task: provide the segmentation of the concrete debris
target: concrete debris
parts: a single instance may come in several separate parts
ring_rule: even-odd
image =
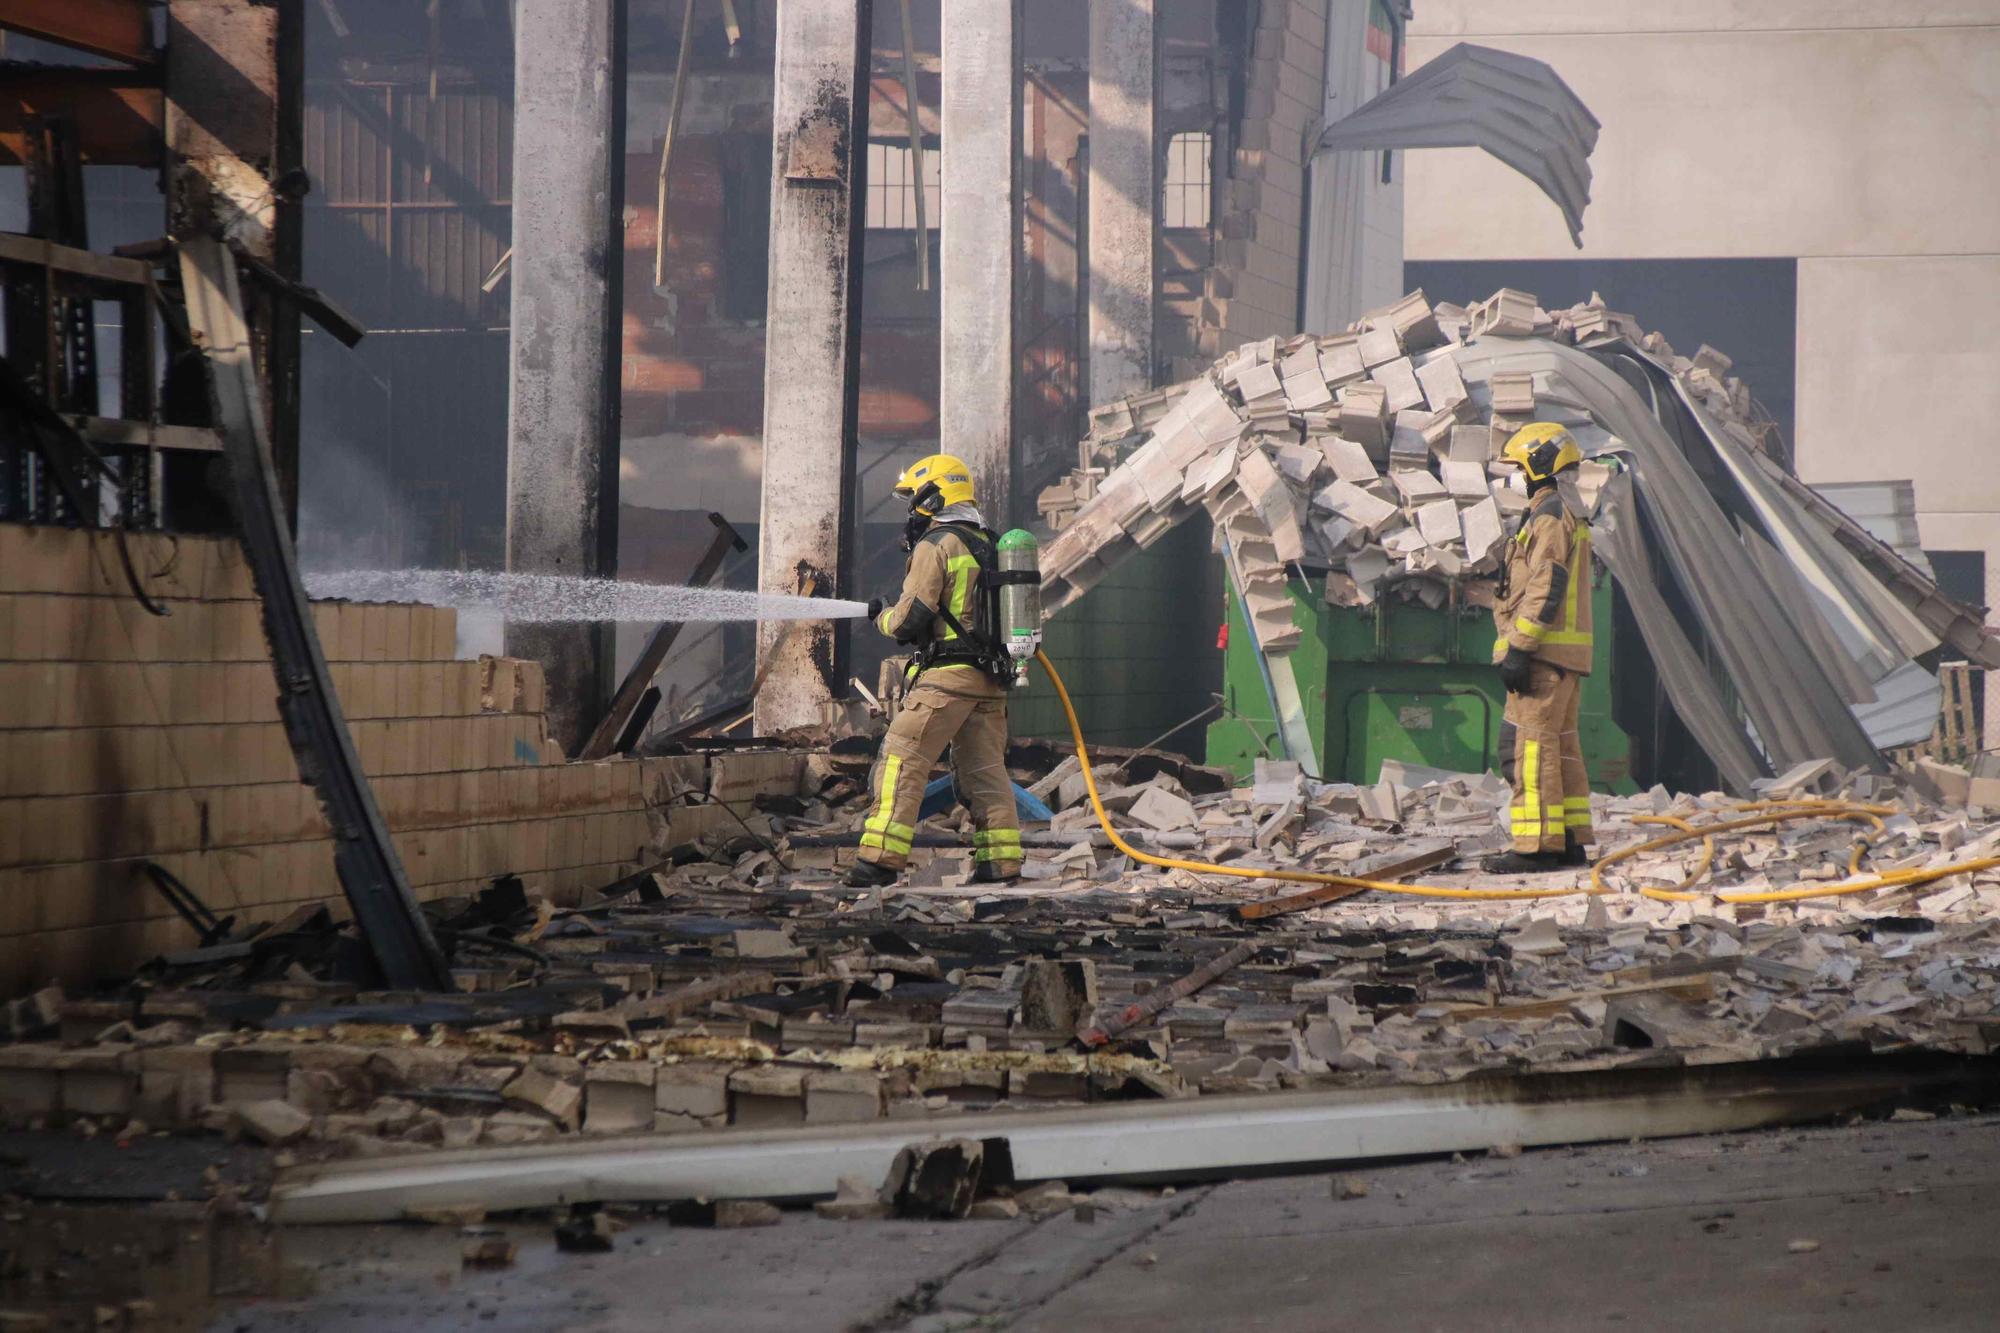
[[[658,870],[649,892],[517,919],[546,963],[496,954],[488,989],[416,1002],[295,978],[222,994],[149,985],[117,999],[38,997],[40,1040],[0,1044],[0,1122],[117,1135],[137,1119],[159,1132],[232,1132],[307,1159],[545,1143],[559,1138],[925,1120],[976,1145],[985,1111],[1255,1091],[1441,1082],[1520,1071],[1776,1058],[1832,1046],[1986,1053],[2000,1036],[2000,869],[1841,897],[1732,904],[1710,895],[1838,886],[1853,873],[1963,862],[2000,852],[2000,824],[1969,796],[1978,772],[1929,759],[1902,776],[1850,775],[1834,764],[1781,777],[1782,786],[1893,808],[1873,823],[1818,816],[1715,836],[1712,867],[1689,902],[1642,896],[1677,889],[1703,862],[1699,841],[1628,855],[1600,868],[1606,893],[1522,903],[1425,899],[1232,879],[1135,864],[1110,846],[1077,794],[1051,793],[1056,824],[1024,831],[1031,877],[1008,887],[973,884],[958,834],[921,825],[908,881],[878,892],[839,885],[867,799],[849,777],[829,769],[822,793],[769,825],[771,842]],[[1463,859],[1503,844],[1507,787],[1496,777],[1391,761],[1372,787],[1310,781],[1292,761],[1260,761],[1246,786],[1170,755],[1109,753],[1096,777],[1123,837],[1202,860],[1490,887]],[[1593,798],[1601,848],[1627,848],[1661,833],[1635,820],[1665,815],[1701,826],[1737,815],[1729,798],[1655,791]],[[915,1177],[888,1197],[866,1182],[821,1208],[828,1216],[869,1216],[889,1207],[959,1207],[912,1162]],[[1079,776],[1046,747],[1022,751],[1021,778]],[[1143,821],[1147,801],[1177,808],[1167,830]],[[785,938],[788,949],[738,951],[744,936]],[[1588,870],[1543,881],[1582,887]],[[961,1149],[955,1175],[977,1177]]]
[[[236,1106],[232,1110],[231,1125],[246,1136],[268,1146],[280,1146],[294,1142],[307,1134],[313,1126],[313,1117],[283,1100],[265,1100]]]
[[[1023,964],[1019,1011],[1022,1027],[1034,1031],[1067,1034],[1094,1011],[1098,1000],[1095,964],[1090,960],[1058,960],[1032,959]]]
[[[857,1177],[845,1176],[839,1179],[836,1196],[829,1200],[820,1200],[813,1205],[818,1216],[835,1220],[870,1220],[889,1216],[891,1206],[881,1198],[880,1189]]]
[[[1135,410],[1099,414],[1084,456],[1120,460],[1095,495],[1071,512],[1048,511],[1061,532],[1044,551],[1045,605],[1052,610],[1084,591],[1106,568],[1098,554],[1127,536],[1139,544],[1159,520],[1199,502],[1237,556],[1249,588],[1284,580],[1284,566],[1302,563],[1344,573],[1371,597],[1377,585],[1420,577],[1490,575],[1497,503],[1468,529],[1458,510],[1484,504],[1506,487],[1487,473],[1495,431],[1487,417],[1534,411],[1534,388],[1525,376],[1469,388],[1423,292],[1414,292],[1335,336],[1245,345],[1229,354],[1146,433]],[[1529,332],[1539,327],[1533,298],[1505,291],[1493,300],[1488,324],[1494,332]],[[1276,625],[1265,651],[1286,652],[1297,638]],[[1297,521],[1315,510],[1337,516],[1338,526]],[[1067,493],[1082,496],[1086,487],[1073,476]],[[1136,509],[1127,497],[1147,497]]]
[[[517,1245],[500,1233],[482,1228],[467,1228],[467,1234],[461,1246],[461,1261],[463,1267],[471,1269],[499,1269],[512,1267],[516,1261]]]
[[[977,1194],[984,1164],[984,1147],[977,1139],[946,1139],[910,1145],[899,1152],[881,1188],[880,1199],[897,1217],[947,1221],[967,1216]]]
[[[735,1229],[778,1225],[782,1219],[782,1211],[776,1206],[763,1200],[741,1200],[731,1199],[719,1201],[715,1204],[713,1225],[719,1229]]]
[[[595,1253],[608,1252],[614,1248],[613,1236],[618,1228],[616,1222],[610,1214],[592,1205],[579,1205],[570,1216],[554,1228],[554,1237],[558,1250],[567,1253]]]

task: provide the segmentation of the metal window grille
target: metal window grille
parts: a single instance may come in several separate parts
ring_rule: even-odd
[[[1207,229],[1211,216],[1212,136],[1206,131],[1176,133],[1168,143],[1162,214],[1163,226],[1172,229]]]
[[[907,144],[871,143],[869,147],[865,226],[870,229],[914,230],[917,217],[914,176],[911,151]],[[939,155],[935,148],[927,148],[923,153],[925,220],[928,228],[937,229],[941,210]]]

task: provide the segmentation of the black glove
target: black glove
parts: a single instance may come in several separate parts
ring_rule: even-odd
[[[1510,693],[1524,693],[1528,686],[1533,655],[1517,647],[1510,646],[1500,664],[1500,675],[1504,689]]]
[[[874,596],[867,602],[867,614],[871,621],[877,619],[888,604],[882,596]]]

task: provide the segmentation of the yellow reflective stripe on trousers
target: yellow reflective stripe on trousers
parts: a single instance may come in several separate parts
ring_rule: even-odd
[[[1541,743],[1535,740],[1523,738],[1522,743],[1521,770],[1523,783],[1522,798],[1514,809],[1514,832],[1519,835],[1539,836],[1546,831],[1546,813],[1539,784],[1539,763]]]
[[[1563,821],[1566,828],[1588,827],[1592,822],[1592,811],[1589,796],[1565,798],[1562,808]]]
[[[914,830],[909,825],[887,824],[883,830],[863,832],[858,844],[864,848],[872,848],[895,854],[908,854],[913,848]]]
[[[974,832],[974,861],[1022,860],[1021,835],[1019,829],[997,829]]]
[[[903,763],[903,756],[891,753],[884,755],[875,810],[865,821],[860,846],[880,849],[909,851],[913,830],[892,823],[896,789]],[[901,848],[889,847],[892,831],[900,834]]]
[[[948,557],[946,562],[947,576],[950,583],[950,613],[963,625],[969,604],[971,577],[978,567],[978,560],[970,555]],[[948,640],[958,636],[947,624],[942,637]]]

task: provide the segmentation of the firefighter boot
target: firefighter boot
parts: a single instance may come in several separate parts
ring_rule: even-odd
[[[895,883],[899,876],[899,871],[872,861],[857,860],[845,876],[845,884],[850,887],[865,888],[883,887]]]
[[[1511,850],[1482,858],[1480,866],[1485,873],[1497,875],[1514,875],[1548,873],[1568,868],[1569,864],[1565,853],[1551,852],[1523,853]]]

